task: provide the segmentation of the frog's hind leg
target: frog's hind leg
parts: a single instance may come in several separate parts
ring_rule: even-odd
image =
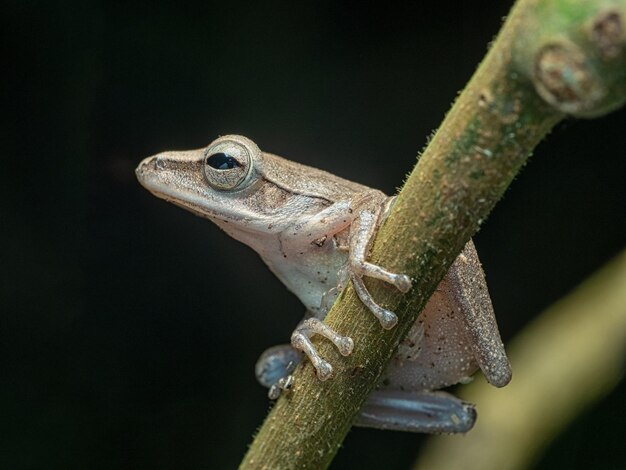
[[[445,392],[430,392],[426,391],[414,392],[398,390],[376,390],[371,393],[356,419],[354,424],[358,426],[390,430],[426,433],[463,433],[469,431],[474,425],[476,418],[476,412],[473,404],[463,401]]]
[[[378,319],[384,329],[394,328],[398,320],[396,315],[378,305],[372,297],[362,280],[362,276],[373,277],[394,285],[401,292],[406,293],[411,287],[411,280],[407,275],[391,273],[381,267],[366,261],[372,242],[379,224],[379,220],[383,207],[375,211],[369,210],[362,210],[354,221],[351,229],[349,262],[351,269],[351,279],[356,292],[360,299]]]
[[[325,337],[335,344],[341,354],[345,356],[349,355],[352,351],[354,344],[351,338],[341,336],[320,320],[313,317],[305,320],[293,331],[291,338],[291,343],[294,348],[305,353],[315,367],[318,378],[323,381],[329,379],[332,375],[333,368],[327,361],[323,360],[312,343],[310,338],[316,334]]]
[[[449,270],[447,277],[451,286],[450,293],[460,308],[474,354],[480,368],[489,382],[496,387],[502,387],[509,383],[512,374],[511,369],[499,332],[481,264],[471,239],[466,245]]]

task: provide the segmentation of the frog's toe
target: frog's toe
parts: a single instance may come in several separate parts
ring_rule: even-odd
[[[270,388],[268,392],[268,398],[271,400],[275,400],[279,398],[283,391],[289,391],[293,387],[294,381],[292,374],[287,376],[280,378],[277,383],[273,384]]]
[[[410,290],[412,286],[412,282],[410,277],[404,274],[396,274],[395,276],[395,280],[394,284],[397,289],[402,293],[406,293]]]
[[[383,308],[379,318],[380,325],[385,329],[391,329],[397,325],[398,319],[397,315],[390,311]]]
[[[379,321],[381,325],[384,329],[391,329],[397,324],[398,318],[395,313],[385,309],[376,303],[367,289],[361,277],[357,275],[352,275],[351,277],[352,283],[358,296],[363,303],[375,316]]]
[[[339,351],[343,356],[347,356],[351,354],[353,350],[354,346],[354,343],[351,337],[342,337],[340,341],[338,341],[337,346]]]
[[[314,362],[314,365],[318,379],[322,381],[325,381],[331,378],[333,373],[333,368],[331,364],[324,360],[319,359],[321,360]]]
[[[305,320],[296,328],[292,334],[291,341],[293,347],[304,352],[315,366],[319,380],[328,380],[332,375],[332,366],[321,358],[310,339],[314,335],[320,335],[330,340],[337,348],[342,355],[346,356],[352,353],[354,343],[351,338],[342,336],[337,333],[331,328],[320,320],[313,317]]]
[[[282,392],[282,389],[277,385],[279,384],[275,384],[270,387],[270,388],[268,392],[268,398],[271,400],[277,400],[280,396]]]

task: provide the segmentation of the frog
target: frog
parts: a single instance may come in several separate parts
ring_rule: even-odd
[[[319,354],[311,338],[319,336],[331,342],[343,356],[351,355],[355,340],[337,332],[324,322],[324,318],[341,292],[351,283],[358,297],[384,329],[395,328],[398,316],[375,301],[364,282],[365,277],[389,284],[403,294],[413,288],[410,276],[404,273],[395,273],[367,260],[377,232],[394,206],[395,198],[378,190],[261,150],[251,139],[238,135],[223,135],[201,149],[162,152],[142,160],[135,171],[139,183],[157,197],[210,220],[231,237],[251,247],[284,285],[300,299],[306,310],[303,318],[294,329],[289,343],[271,347],[262,353],[255,366],[256,379],[269,390],[268,395],[273,400],[293,388],[293,368],[305,358],[311,362],[320,381],[330,380],[334,373],[333,366]],[[511,380],[511,368],[501,339],[483,271],[471,239],[455,260],[393,357],[378,386],[370,395],[355,420],[355,425],[375,428],[427,433],[463,433],[472,428],[476,419],[475,406],[441,389],[460,383],[467,383],[479,368],[492,386],[503,387]]]

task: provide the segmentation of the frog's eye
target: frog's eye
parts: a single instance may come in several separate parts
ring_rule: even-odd
[[[235,142],[221,142],[217,145],[210,146],[205,152],[204,167],[204,173],[209,184],[214,188],[220,190],[231,190],[237,188],[245,179],[249,172],[251,162],[249,150],[246,147]]]

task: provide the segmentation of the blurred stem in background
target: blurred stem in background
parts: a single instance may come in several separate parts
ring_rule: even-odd
[[[513,381],[503,390],[494,389],[482,377],[472,384],[460,389],[461,398],[477,403],[479,418],[473,430],[464,436],[438,436],[431,439],[417,461],[415,469],[519,469],[528,467],[559,432],[590,405],[602,398],[612,390],[623,376],[626,354],[626,249],[621,254],[587,280],[573,292],[549,308],[518,335],[508,349],[514,372]]]

